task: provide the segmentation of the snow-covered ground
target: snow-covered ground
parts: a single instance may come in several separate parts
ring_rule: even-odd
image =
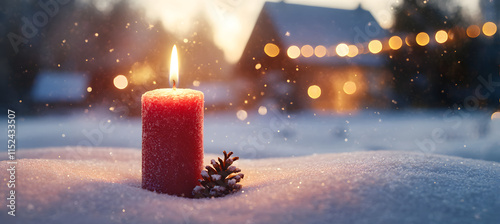
[[[448,111],[404,112],[364,112],[353,115],[322,115],[309,111],[287,115],[269,109],[265,115],[261,115],[254,111],[249,111],[246,120],[237,119],[236,112],[218,113],[208,113],[205,117],[204,144],[206,153],[219,153],[223,150],[233,151],[243,158],[259,158],[282,157],[341,152],[388,150],[408,151],[426,154],[440,154],[495,161],[500,161],[500,120],[490,120],[491,114],[462,112],[453,114]],[[95,147],[112,147],[141,148],[141,124],[140,117],[119,118],[118,113],[100,111],[95,113],[33,117],[24,117],[18,112],[17,129],[17,149],[22,150],[30,148],[61,146],[78,146],[83,149]],[[0,138],[7,138],[6,134]]]
[[[239,120],[235,112],[206,114],[204,135],[205,163],[221,154],[222,150],[234,151],[241,159],[237,164],[245,175],[242,191],[224,198],[210,199],[189,199],[157,194],[141,189],[141,122],[139,117],[121,118],[111,111],[90,112],[83,114],[23,117],[21,112],[17,114],[16,140],[18,161],[16,173],[16,218],[7,215],[8,207],[0,205],[0,221],[23,223],[272,223],[500,223],[500,149],[500,120],[492,120],[487,113],[450,113],[446,111],[406,112],[366,112],[350,115],[327,115],[306,111],[287,116],[269,109],[264,116],[250,110],[245,117],[240,113]],[[0,156],[0,179],[8,180],[6,149]],[[8,189],[6,184],[1,184],[0,195],[7,199]]]
[[[498,163],[450,156],[426,155],[418,153],[387,151],[336,153],[300,157],[257,159],[243,159],[236,164],[245,174],[242,191],[222,198],[212,199],[190,199],[158,194],[141,189],[141,152],[135,149],[109,148],[93,148],[92,152],[76,155],[64,148],[47,148],[43,149],[19,151],[19,155],[25,159],[18,160],[17,215],[9,218],[7,206],[0,206],[0,219],[9,223],[108,223],[493,223],[500,221],[500,167]],[[204,159],[206,164],[217,155],[207,154]],[[3,197],[7,191],[6,185],[2,185],[1,190]],[[3,162],[0,167],[5,171],[8,165]],[[0,172],[0,177],[6,178],[6,172]]]

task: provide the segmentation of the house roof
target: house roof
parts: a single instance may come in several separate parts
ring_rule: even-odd
[[[272,26],[278,35],[277,40],[286,48],[294,45],[300,47],[304,45],[310,45],[313,47],[320,45],[327,47],[336,46],[341,43],[352,44],[362,44],[366,47],[369,41],[376,39],[380,40],[388,36],[388,32],[380,27],[370,12],[358,7],[357,9],[351,10],[318,7],[284,3],[282,2],[266,2],[263,8],[263,14],[267,15]],[[302,57],[295,59],[300,62],[318,64],[337,64],[352,63],[371,66],[382,65],[382,57],[379,55],[367,54],[360,54],[354,58],[336,56],[319,58],[314,56],[308,58]]]

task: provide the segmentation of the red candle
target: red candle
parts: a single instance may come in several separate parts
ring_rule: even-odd
[[[177,54],[175,45],[174,47],[171,60],[170,78],[173,88],[169,89],[158,89],[149,91],[142,95],[142,188],[152,191],[174,195],[190,197],[193,189],[198,183],[203,165],[203,128],[204,96],[202,92],[194,90],[176,88],[175,86],[178,81]]]

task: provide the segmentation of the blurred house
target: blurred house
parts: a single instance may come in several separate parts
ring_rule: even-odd
[[[316,7],[284,3],[280,2],[276,3],[266,2],[261,12],[242,56],[237,66],[237,73],[243,74],[252,85],[248,86],[245,93],[247,97],[246,103],[251,106],[264,104],[277,106],[281,109],[301,109],[310,108],[318,110],[335,110],[339,112],[375,107],[383,107],[390,103],[390,85],[391,73],[386,69],[387,47],[388,32],[381,27],[370,13],[360,7],[353,10]]]
[[[129,1],[121,0],[113,3],[109,11],[103,13],[91,2],[84,3],[72,2],[64,5],[48,23],[36,31],[40,34],[29,39],[29,43],[21,43],[17,54],[10,45],[1,45],[3,56],[0,60],[0,77],[5,77],[8,81],[3,89],[9,96],[1,102],[0,106],[15,105],[21,110],[37,114],[44,111],[62,111],[82,108],[86,111],[96,109],[108,109],[121,108],[124,112],[119,115],[140,115],[141,95],[148,90],[169,87],[168,75],[169,59],[173,45],[177,44],[180,54],[181,88],[201,88],[205,94],[208,109],[224,103],[222,98],[231,94],[209,82],[223,80],[229,75],[228,63],[222,60],[223,54],[211,40],[211,28],[202,19],[191,25],[196,32],[181,39],[166,30],[160,21],[150,21],[142,10],[137,10]],[[7,1],[10,9],[5,17],[6,26],[4,38],[9,32],[22,36],[23,17],[33,18],[34,13],[43,11],[38,4],[20,1]]]

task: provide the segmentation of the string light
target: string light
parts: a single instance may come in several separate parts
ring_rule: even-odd
[[[418,34],[417,33],[416,40],[417,44],[421,46],[424,46],[428,44],[430,40],[429,35],[427,33],[423,32],[422,32]]]
[[[436,31],[435,38],[436,42],[440,43],[441,44],[447,41],[448,37],[448,35],[446,31],[442,30],[441,30],[437,32]]]
[[[382,49],[382,43],[378,40],[373,40],[369,42],[368,47],[371,53],[375,54],[379,53]]]
[[[389,40],[389,42],[388,42],[391,49],[396,50],[400,49],[402,46],[402,39],[398,36],[392,36]]]
[[[483,25],[482,30],[484,34],[484,35],[488,36],[492,36],[497,32],[497,28],[496,24],[495,24],[491,22],[487,22]]]
[[[313,47],[307,44],[300,47],[293,45],[287,49],[288,58],[295,59],[301,56],[306,57],[312,57],[314,56],[318,58],[327,57],[333,57],[337,56],[342,57],[354,57],[367,52],[364,52],[364,46],[368,46],[368,50],[373,54],[377,54],[384,50],[382,42],[379,40],[372,40],[367,43],[352,44],[344,43],[327,47],[320,45]],[[498,28],[496,24],[492,22],[486,22],[481,27],[477,25],[471,25],[464,31],[469,38],[477,38],[482,33],[488,37],[495,35]],[[430,38],[428,33],[424,32],[420,32],[415,36],[410,34],[404,38],[404,42],[408,46],[412,46],[412,42],[424,47],[430,43]],[[434,38],[437,43],[442,44],[449,40],[453,40],[456,36],[453,30],[440,30],[435,33]],[[403,44],[403,40],[400,36],[392,36],[385,42],[390,47],[386,49],[398,50],[402,48]],[[270,57],[275,57],[279,54],[280,48],[276,45],[268,42],[264,48],[265,53]]]

